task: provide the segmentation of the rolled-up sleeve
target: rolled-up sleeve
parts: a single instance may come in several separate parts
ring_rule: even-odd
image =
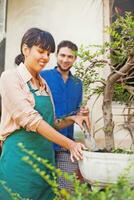
[[[14,72],[14,74],[10,72],[4,72],[1,77],[0,84],[0,91],[2,99],[2,102],[4,106],[10,115],[13,121],[19,126],[24,128],[29,131],[33,131],[35,132],[39,124],[42,119],[42,117],[34,108],[30,100],[30,95],[33,95],[29,92],[25,93],[21,86],[19,78],[18,79]]]

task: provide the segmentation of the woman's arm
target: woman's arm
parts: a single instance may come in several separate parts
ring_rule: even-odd
[[[37,128],[37,132],[42,135],[42,136],[55,143],[69,150],[71,154],[71,159],[73,162],[75,157],[76,160],[83,159],[82,149],[86,148],[85,147],[83,144],[75,142],[72,140],[64,136],[58,132],[46,122],[43,120],[41,120]]]

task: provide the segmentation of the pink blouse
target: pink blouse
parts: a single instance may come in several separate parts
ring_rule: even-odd
[[[0,140],[5,140],[8,135],[9,135],[16,130],[21,128],[22,127],[26,129],[28,131],[32,131],[36,132],[36,130],[39,124],[42,119],[42,116],[34,109],[35,103],[33,95],[30,91],[27,82],[32,80],[32,76],[23,63],[22,63],[15,69],[8,70],[2,73],[0,81],[0,92],[2,99],[2,113],[0,125]],[[40,85],[40,94],[37,95],[44,95],[43,92],[46,94],[45,90],[48,90],[47,91],[50,96],[52,101],[52,97],[49,89],[46,82],[39,76]]]

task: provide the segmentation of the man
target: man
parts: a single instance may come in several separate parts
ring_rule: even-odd
[[[82,81],[73,76],[70,70],[72,67],[76,59],[76,54],[78,50],[77,46],[73,43],[70,41],[65,40],[65,41],[60,42],[57,48],[57,66],[53,69],[49,70],[45,70],[41,72],[41,76],[45,79],[49,86],[51,90],[55,106],[56,117],[59,118],[63,118],[68,115],[72,115],[78,112],[79,112],[80,107],[82,100]],[[54,147],[56,159],[56,166],[65,172],[73,173],[77,171],[78,171],[78,163],[75,161],[73,164],[71,161],[69,152],[59,146],[55,144],[54,143]],[[61,133],[69,138],[74,139],[73,136],[74,127],[72,124],[70,127],[60,130]],[[72,186],[73,185],[68,182],[66,182],[63,178],[59,178],[59,184],[60,188],[65,188],[70,191],[74,190]]]

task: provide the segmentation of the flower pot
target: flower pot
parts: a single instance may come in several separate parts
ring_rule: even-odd
[[[134,185],[134,154],[127,154],[111,153],[93,152],[83,151],[84,155],[84,159],[80,161],[79,162],[79,166],[81,173],[84,178],[88,182],[93,186],[97,185],[98,186],[103,187],[109,183],[116,183],[119,176],[123,173],[125,169],[131,165],[132,165],[128,172],[127,177],[129,178],[132,185],[133,187]]]

